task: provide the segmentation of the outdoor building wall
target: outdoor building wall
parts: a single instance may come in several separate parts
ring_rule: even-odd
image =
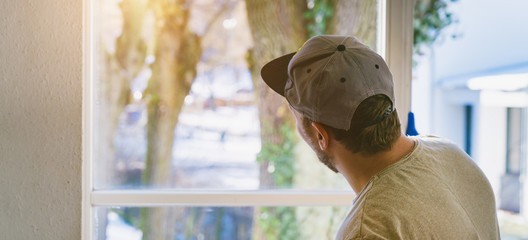
[[[506,144],[501,144],[506,142],[506,131],[507,117],[506,108],[494,106],[480,106],[477,117],[478,121],[477,132],[478,133],[477,137],[479,140],[478,147],[479,154],[478,163],[480,167],[487,176],[494,191],[497,204],[497,207],[500,203],[500,188],[501,184],[500,180],[505,171]],[[489,150],[493,148],[493,152]]]
[[[433,110],[432,126],[430,134],[446,138],[455,143],[461,148],[464,149],[464,110],[463,106],[453,101],[448,97],[449,93],[441,89],[436,88],[432,91],[434,91],[434,104],[430,106]]]
[[[528,32],[515,27],[517,23],[528,22],[528,2],[520,0],[495,1],[491,0],[467,0],[450,3],[449,9],[459,21],[446,28],[430,49],[425,50],[426,55],[419,58],[419,65],[412,71],[417,81],[413,82],[412,90],[413,94],[412,109],[415,113],[417,126],[420,133],[437,135],[448,138],[464,150],[466,134],[464,106],[472,105],[471,142],[471,155],[488,177],[496,194],[497,204],[500,204],[501,178],[505,174],[506,155],[507,107],[519,106],[519,101],[513,102],[506,99],[491,99],[478,90],[470,90],[467,83],[472,78],[481,76],[526,73],[528,64],[528,49],[524,46],[528,38]],[[528,198],[524,198],[525,203],[520,209],[528,209]],[[528,211],[523,211],[526,217]]]
[[[518,0],[495,1],[491,0],[467,0],[451,3],[449,8],[460,22],[454,23],[444,30],[431,49],[424,49],[425,56],[420,57],[418,66],[413,69],[413,75],[416,79],[412,83],[412,110],[415,114],[417,127],[419,131],[449,137],[454,136],[452,140],[458,142],[458,136],[453,132],[445,132],[444,130],[457,128],[452,121],[443,121],[443,115],[451,113],[442,111],[442,106],[445,102],[454,101],[459,97],[465,99],[464,93],[450,99],[437,96],[436,88],[442,88],[446,90],[457,88],[467,88],[466,82],[469,78],[481,75],[492,70],[496,74],[505,74],[513,66],[521,64],[528,64],[528,48],[525,47],[525,43],[528,39],[528,31],[520,31],[514,24],[528,22],[528,15],[526,11],[528,7],[528,1]],[[456,120],[456,124],[463,124],[463,121]],[[456,34],[456,38],[451,37]]]
[[[429,49],[424,49],[425,54],[421,56],[414,56],[413,59],[416,63],[420,63],[415,66],[412,71],[412,76],[413,78],[411,83],[412,87],[411,96],[412,100],[411,103],[411,110],[415,115],[415,120],[416,130],[421,134],[432,134],[432,117],[435,109],[432,107],[434,96],[434,86],[432,83],[432,74],[431,72],[432,64],[430,64],[430,53]],[[399,111],[398,114],[402,114]]]
[[[464,0],[450,4],[451,8],[461,22],[453,24],[445,30],[443,34],[434,45],[434,80],[447,80],[451,77],[469,73],[474,73],[527,62],[528,50],[526,44],[528,37],[528,33],[523,23],[528,23],[528,1],[520,0],[506,0],[502,1],[488,0]],[[458,35],[456,39],[451,38],[452,34]]]
[[[0,190],[0,239],[38,239],[49,240],[81,238],[81,181],[82,81],[82,33],[83,5],[81,0],[43,0],[39,1],[25,0],[16,1],[0,1]]]

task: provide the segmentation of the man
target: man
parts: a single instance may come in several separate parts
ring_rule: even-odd
[[[270,62],[263,67],[261,74],[265,82],[275,91],[286,98],[297,121],[297,130],[305,141],[313,148],[321,162],[335,172],[341,173],[358,195],[354,201],[352,208],[338,231],[336,239],[499,239],[494,196],[488,180],[467,154],[451,143],[443,139],[430,136],[408,137],[402,134],[397,113],[394,107],[394,95],[392,75],[383,59],[376,53],[351,36],[317,36],[308,40],[298,52],[285,55]]]

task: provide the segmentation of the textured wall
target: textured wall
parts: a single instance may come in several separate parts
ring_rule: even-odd
[[[81,239],[81,128],[82,64],[82,0],[24,0],[10,1],[2,0],[0,4],[0,239]]]

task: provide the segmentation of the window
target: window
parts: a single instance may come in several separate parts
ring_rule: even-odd
[[[506,156],[506,174],[520,175],[523,167],[526,163],[526,129],[526,121],[527,123],[526,114],[526,108],[507,108],[507,138],[506,147],[507,151]]]
[[[233,239],[249,239],[260,234],[296,240],[301,233],[295,229],[313,229],[314,233],[303,230],[302,236],[311,239],[332,238],[354,197],[346,183],[319,164],[306,145],[289,145],[293,140],[287,139],[276,143],[271,141],[268,147],[283,144],[287,152],[265,151],[261,139],[262,131],[276,131],[286,138],[296,138],[295,130],[284,128],[266,128],[266,122],[260,122],[248,57],[255,53],[250,51],[251,38],[244,1],[187,1],[170,3],[139,1],[86,1],[85,77],[84,114],[84,239],[119,239],[114,237],[125,236],[129,239],[138,239],[145,235],[181,239]],[[395,78],[398,109],[405,112],[409,109],[410,94],[409,83],[400,79],[410,79],[411,27],[412,1],[379,1],[375,7],[377,16],[371,22],[377,29],[372,45],[386,58]],[[293,165],[282,158],[288,155],[301,155]],[[308,1],[309,9],[314,7],[312,1]]]
[[[464,149],[468,155],[472,155],[471,151],[472,131],[473,128],[472,123],[473,119],[472,118],[472,114],[473,108],[471,105],[467,105],[463,108],[465,108],[465,125],[464,127],[466,131],[465,132],[465,142]]]

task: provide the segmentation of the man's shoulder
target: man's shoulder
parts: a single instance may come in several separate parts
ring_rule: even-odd
[[[426,146],[440,146],[452,148],[458,148],[456,144],[452,141],[448,139],[441,137],[433,135],[417,135],[419,136],[414,136],[408,137],[416,141],[420,142]]]
[[[405,214],[401,215],[396,203],[390,204],[385,201],[381,200],[377,197],[373,198],[369,197],[367,192],[367,197],[355,203],[351,211],[343,223],[336,239],[350,240],[351,239],[370,239],[374,236],[378,239],[401,239],[401,235],[398,229],[399,221],[403,220]]]
[[[377,239],[429,239],[433,236],[443,239],[455,239],[457,234],[466,236],[460,239],[474,239],[474,234],[482,229],[476,230],[473,221],[493,222],[494,216],[482,216],[472,211],[468,206],[473,206],[474,198],[466,200],[460,196],[470,195],[480,199],[487,199],[493,209],[493,195],[481,197],[483,186],[474,194],[466,188],[476,182],[472,180],[478,177],[482,186],[487,183],[468,156],[452,142],[443,138],[432,136],[413,137],[417,143],[417,147],[413,153],[392,167],[375,176],[356,200],[352,209],[343,224],[337,239],[368,239],[373,236]],[[452,230],[453,226],[457,226],[459,232]],[[454,173],[453,168],[460,170]],[[465,178],[473,179],[470,181]]]
[[[454,159],[459,160],[463,159],[465,160],[469,160],[471,159],[464,150],[460,147],[454,142],[445,138],[440,137],[431,135],[422,135],[418,136],[409,137],[412,139],[418,144],[419,148],[415,157],[428,159],[428,158],[432,157],[436,159],[448,158],[452,160]]]
[[[476,233],[473,226],[460,209],[449,207],[456,203],[449,198],[441,197],[441,201],[452,201],[444,206],[438,206],[438,202],[433,200],[434,195],[428,195],[416,193],[411,193],[406,189],[394,189],[386,188],[384,189],[373,187],[363,198],[356,202],[343,224],[336,239],[350,240],[351,239],[429,239],[433,238],[442,239],[456,239],[457,236],[462,236],[462,239],[475,239]],[[454,225],[464,230],[460,232],[450,230]],[[456,218],[452,219],[444,217],[447,215]],[[439,193],[436,197],[443,195],[445,193]]]
[[[364,190],[356,199],[352,208],[343,223],[336,239],[361,239],[374,233],[380,233],[381,235],[390,235],[395,229],[390,229],[396,221],[403,219],[407,214],[403,208],[405,204],[400,204],[399,199],[405,199],[401,192],[380,185],[374,180],[369,183]]]

